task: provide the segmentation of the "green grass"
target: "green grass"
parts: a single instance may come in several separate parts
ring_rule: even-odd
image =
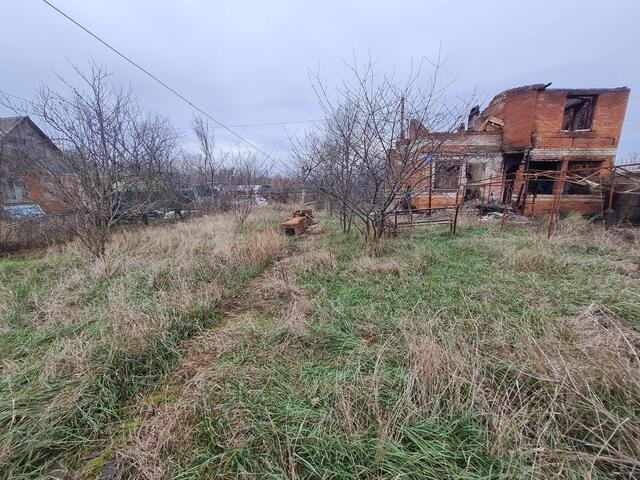
[[[370,271],[358,266],[364,253],[356,237],[344,237],[333,231],[310,246],[311,250],[327,252],[337,260],[336,270],[313,269],[293,276],[314,305],[303,336],[295,338],[283,323],[282,312],[255,313],[254,325],[247,327],[240,351],[232,351],[210,365],[219,374],[207,387],[206,399],[198,414],[194,435],[173,460],[172,475],[176,478],[233,478],[256,475],[262,478],[484,478],[557,477],[561,478],[608,477],[632,472],[633,464],[620,457],[604,459],[604,450],[637,459],[640,398],[632,380],[624,387],[601,380],[602,371],[570,367],[563,373],[583,374],[590,388],[573,393],[571,386],[543,379],[551,366],[538,363],[532,341],[553,357],[554,349],[568,347],[562,353],[567,363],[584,359],[574,351],[578,332],[570,331],[567,319],[579,316],[595,302],[624,326],[637,329],[640,316],[637,280],[619,272],[598,247],[548,244],[529,231],[501,231],[491,227],[461,228],[458,237],[432,230],[384,241]],[[513,252],[543,251],[530,265],[513,262]],[[601,451],[600,430],[612,444]],[[591,401],[605,405],[596,413]],[[613,249],[608,256],[623,255]],[[628,430],[617,428],[623,420]]]
[[[275,215],[266,213],[260,222],[237,233],[231,220],[225,217],[203,218],[186,223],[115,236],[105,261],[88,259],[70,247],[68,251],[15,260],[0,260],[0,356],[3,360],[0,384],[0,478],[41,478],[55,471],[72,471],[79,468],[109,441],[112,434],[131,422],[127,408],[138,396],[157,384],[182,358],[181,341],[204,329],[214,328],[221,322],[223,302],[266,268],[285,244],[272,230]],[[207,234],[213,230],[218,236]]]
[[[159,304],[157,291],[196,290],[206,283],[230,277],[227,292],[240,301],[239,311],[218,316],[206,303],[187,304],[194,308],[172,310],[173,321],[141,356],[138,348],[115,350],[104,344],[92,351],[91,382],[84,388],[87,402],[51,425],[58,427],[45,434],[21,433],[35,443],[16,450],[23,478],[51,458],[76,459],[67,465],[89,479],[97,477],[106,463],[115,464],[120,478],[412,478],[435,479],[552,478],[630,478],[637,472],[640,453],[640,388],[634,356],[640,348],[640,285],[632,270],[619,266],[640,261],[637,245],[600,235],[591,225],[564,229],[552,243],[530,229],[501,230],[494,226],[466,226],[454,237],[440,229],[417,230],[395,238],[385,238],[375,253],[363,250],[358,237],[341,235],[330,220],[328,233],[300,244],[297,255],[268,271],[258,283],[251,281],[263,270],[242,262],[231,276],[213,274],[207,263],[196,262],[187,280],[176,284],[167,270],[128,276],[122,289],[112,279],[89,284],[74,300],[79,309],[103,309],[117,291],[150,315],[161,315],[166,302]],[[6,264],[5,275],[13,281],[9,328],[3,332],[0,347],[18,364],[45,353],[56,338],[87,335],[104,327],[96,320],[41,328],[16,327],[40,310],[31,292],[52,288],[46,280],[21,283],[20,265]],[[33,415],[55,401],[39,383],[44,365],[36,362],[4,384],[7,400],[18,391]],[[24,271],[58,272],[58,266],[29,259]],[[62,374],[52,392],[62,392],[72,379]],[[181,345],[180,338],[194,337],[193,345]],[[81,455],[90,450],[99,456],[89,460]]]

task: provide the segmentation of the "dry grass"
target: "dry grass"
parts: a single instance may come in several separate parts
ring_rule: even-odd
[[[241,296],[228,306],[223,327],[206,331],[183,344],[184,360],[171,374],[159,390],[165,392],[180,392],[172,394],[170,403],[145,408],[144,419],[126,444],[117,449],[113,466],[114,478],[139,478],[147,480],[158,480],[166,477],[175,466],[171,462],[169,453],[187,449],[197,422],[195,416],[203,414],[203,404],[206,394],[205,385],[215,385],[226,372],[217,371],[211,366],[224,355],[236,353],[248,347],[244,343],[249,332],[256,327],[256,316],[267,312],[271,315],[283,314],[277,323],[291,339],[302,339],[306,332],[306,323],[311,311],[311,304],[304,291],[294,284],[289,272],[292,266],[300,264],[303,254],[281,258],[263,274],[250,282]],[[239,407],[230,411],[218,412],[229,417],[228,442],[235,447],[243,444],[250,429],[243,409]]]
[[[172,442],[153,417],[148,418],[124,450],[139,458],[129,458],[124,477],[153,478],[235,478],[245,476],[284,478],[634,478],[639,469],[640,401],[637,325],[632,324],[640,296],[635,279],[612,263],[634,257],[622,243],[555,244],[537,236],[532,230],[506,230],[483,226],[462,230],[459,236],[419,231],[382,246],[375,257],[357,241],[331,232],[307,245],[293,257],[281,259],[258,280],[253,281],[233,305],[243,313],[232,317],[235,329],[195,341],[195,348],[172,383],[177,386],[199,378],[197,400],[183,392],[166,410],[189,426],[186,438],[178,430],[179,445]],[[178,409],[177,405],[198,405],[196,411]]]
[[[631,418],[617,410],[615,398],[624,399],[636,408],[640,405],[639,384],[638,334],[624,327],[600,306],[592,305],[576,317],[554,325],[548,324],[543,336],[531,330],[523,331],[517,341],[491,337],[483,342],[462,341],[452,332],[443,331],[442,324],[428,333],[419,334],[412,330],[406,335],[408,371],[401,412],[409,407],[415,414],[453,417],[466,410],[478,410],[486,418],[490,433],[489,451],[497,457],[533,457],[537,475],[546,476],[552,472],[564,472],[568,476],[577,469],[586,475],[594,463],[608,463],[605,469],[633,469],[640,466],[636,456],[640,451],[640,425],[637,418]],[[583,445],[574,443],[582,436],[591,453],[581,452]],[[563,450],[572,444],[575,451],[571,454]]]
[[[297,285],[293,272],[304,272],[313,271],[318,272],[319,269],[335,269],[336,264],[334,258],[325,252],[308,253],[304,252],[280,260],[261,278],[255,283],[254,294],[250,299],[253,309],[279,316],[278,322],[282,324],[291,337],[297,339],[303,338],[306,333],[306,324],[312,310],[311,303],[305,290]]]
[[[356,274],[363,275],[371,274],[394,275],[400,274],[408,269],[408,265],[398,259],[388,258],[387,259],[368,256],[362,256],[355,259],[351,264],[351,268]]]
[[[210,219],[201,242],[185,239],[188,223],[158,243],[156,236],[114,239],[126,255],[89,266],[79,257],[54,267],[67,274],[50,287],[9,296],[24,309],[5,308],[15,319],[38,331],[87,325],[72,335],[56,335],[43,351],[47,369],[36,370],[35,381],[56,386],[57,379],[90,378],[95,371],[96,340],[111,342],[114,347],[101,360],[144,351],[160,332],[174,329],[176,311],[187,319],[216,317],[218,321],[176,347],[184,357],[163,379],[146,379],[157,387],[136,404],[132,434],[109,452],[119,478],[236,478],[246,476],[288,478],[636,478],[640,469],[640,291],[634,268],[640,260],[636,233],[608,230],[571,218],[562,223],[551,242],[533,228],[507,229],[487,225],[462,228],[456,238],[437,230],[422,230],[384,242],[375,253],[362,250],[359,240],[333,231],[300,245],[294,256],[278,257],[284,239],[263,228],[269,222],[258,217],[246,232]],[[88,383],[75,383],[46,402],[48,408],[65,416],[94,393]],[[36,355],[14,355],[2,364],[16,384],[16,372],[29,372]],[[239,288],[233,279],[251,277],[246,268],[279,257],[271,267]],[[0,451],[9,460],[24,448],[24,437],[10,437]],[[225,311],[223,318],[201,308],[222,298]],[[94,325],[115,326],[128,337],[121,339],[108,328],[93,332]],[[19,401],[11,424],[20,425],[23,405]],[[164,258],[149,266],[148,248]],[[58,423],[45,415],[45,424],[54,428]],[[216,244],[217,233],[227,245]]]
[[[151,381],[163,375],[178,356],[178,340],[215,321],[217,307],[249,279],[259,273],[283,250],[287,240],[273,229],[280,215],[269,209],[262,209],[239,231],[230,217],[223,215],[199,218],[176,224],[120,232],[112,237],[105,259],[93,260],[78,253],[78,245],[70,244],[50,250],[42,257],[5,262],[1,267],[0,309],[3,313],[0,342],[3,381],[0,387],[0,406],[9,414],[7,428],[0,437],[0,469],[18,478],[48,471],[55,462],[85,447],[77,438],[95,439],[106,423],[118,417],[118,409]],[[168,434],[176,429],[157,419],[158,425],[149,429],[161,428]],[[147,448],[157,453],[170,445],[161,441]],[[176,418],[178,412],[167,412],[167,417]]]
[[[302,253],[293,259],[292,265],[298,274],[303,275],[319,271],[335,271],[337,264],[335,256],[330,252],[326,250],[313,250]]]
[[[594,245],[606,249],[612,249],[629,252],[637,252],[640,247],[640,234],[637,228],[628,228],[617,226],[606,229],[599,223],[592,223],[577,215],[572,214],[561,220],[558,225],[557,234],[552,237],[552,242],[557,245]],[[541,223],[541,227],[545,225],[545,223]]]
[[[113,466],[114,472],[110,478],[116,479],[133,478],[148,480],[159,480],[165,478],[171,466],[165,459],[172,452],[182,447],[189,442],[194,424],[195,405],[190,408],[186,401],[171,405],[164,405],[150,413],[150,417],[126,444],[125,448],[118,450]]]
[[[465,477],[453,464],[458,451],[453,446],[464,439],[451,431],[454,425],[473,425],[466,437],[486,460],[499,459],[501,474],[507,478],[634,478],[640,470],[640,340],[637,321],[632,323],[640,301],[634,266],[639,258],[635,232],[605,231],[599,226],[569,218],[570,226],[563,225],[551,242],[528,229],[503,231],[485,226],[473,237],[453,239],[419,234],[398,240],[397,248],[377,257],[351,250],[346,264],[339,264],[333,275],[302,269],[298,272],[332,289],[330,295],[322,288],[314,304],[316,333],[326,333],[331,323],[334,345],[318,340],[323,355],[345,348],[353,354],[340,356],[332,386],[326,388],[326,400],[338,414],[339,424],[332,427],[344,432],[377,431],[377,452],[372,466],[401,454],[394,445],[421,443],[417,437],[407,438],[407,431],[418,431],[425,440],[423,453],[438,456],[436,435],[444,428],[447,445],[455,449],[437,462],[420,460],[433,477]],[[339,347],[343,342],[354,342],[346,332],[357,335],[357,346]],[[400,464],[394,472],[412,474]],[[426,236],[426,247],[416,246]],[[525,307],[515,300],[522,294]],[[403,450],[408,462],[412,452]]]

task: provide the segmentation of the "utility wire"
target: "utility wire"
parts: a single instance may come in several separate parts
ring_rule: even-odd
[[[316,122],[320,122],[322,120],[314,119],[309,120],[291,121],[278,122],[262,123],[246,124],[242,124],[228,125],[228,127],[241,128],[249,127],[270,126],[275,126],[295,124],[312,123]],[[212,127],[215,128],[222,128],[220,127]]]
[[[245,128],[252,127],[273,126],[277,126],[295,124],[313,123],[323,121],[316,119],[309,120],[292,121],[274,122],[263,123],[243,124],[228,124],[227,127],[232,128]],[[191,130],[193,127],[174,127],[180,130]],[[213,129],[218,129],[223,127],[216,126],[212,126]]]
[[[248,140],[219,121],[205,111],[200,108],[173,88],[143,67],[131,59],[74,19],[47,0],[41,0],[47,5],[98,41],[112,51],[151,78],[166,89],[185,102],[200,113],[217,124],[218,128],[222,128],[229,132],[268,158],[271,158],[271,156],[256,146]]]

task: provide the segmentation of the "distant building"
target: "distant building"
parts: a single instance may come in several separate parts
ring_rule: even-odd
[[[430,132],[418,122],[410,122],[407,141],[419,143],[423,138],[425,143],[424,154],[430,155],[427,169],[415,175],[412,181],[429,184],[429,188],[423,188],[408,200],[409,206],[416,208],[436,207],[453,203],[463,184],[467,195],[484,201],[512,204],[525,214],[543,214],[550,211],[554,195],[561,182],[548,177],[525,181],[526,174],[538,172],[584,171],[606,176],[614,163],[630,92],[626,87],[606,89],[552,89],[544,84],[535,84],[507,90],[494,97],[483,111],[477,106],[470,111],[467,127],[454,132]],[[566,182],[563,187],[560,211],[587,214],[601,212],[603,198],[598,194],[592,194],[587,186]],[[519,198],[535,198],[535,205],[526,202],[518,204]],[[439,145],[434,153],[432,146],[435,142]]]
[[[263,184],[252,184],[248,185],[237,185],[233,187],[236,191],[241,192],[245,194],[249,194],[255,197],[260,197],[265,199],[269,199],[271,195],[271,186]]]
[[[49,161],[55,161],[55,156],[60,154],[59,149],[51,140],[28,116],[18,117],[0,118],[0,214],[13,218],[29,218],[41,216],[46,214],[63,213],[68,210],[64,203],[55,198],[51,193],[52,189],[45,178],[40,178],[31,167],[35,159]]]

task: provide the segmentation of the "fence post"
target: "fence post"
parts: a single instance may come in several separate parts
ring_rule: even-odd
[[[562,171],[559,183],[555,185],[555,189],[553,202],[551,212],[551,217],[549,223],[547,237],[549,240],[553,234],[557,221],[560,203],[560,199],[562,195],[567,174],[568,160],[564,160],[562,167]]]

